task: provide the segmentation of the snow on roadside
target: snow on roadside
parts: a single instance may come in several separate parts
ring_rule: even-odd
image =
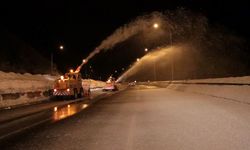
[[[41,96],[33,96],[29,97],[28,92],[36,92],[40,91],[43,92],[49,90],[53,88],[53,84],[56,79],[60,77],[58,76],[44,75],[38,74],[34,75],[27,73],[23,74],[10,72],[8,73],[0,71],[0,108],[11,107],[13,106],[26,104],[31,103],[39,102],[48,99],[48,97],[42,94],[39,95]],[[83,80],[83,84],[84,83],[90,84],[91,89],[99,88],[103,87],[105,84],[105,82],[92,80],[93,79],[89,79],[87,80]],[[12,96],[14,96],[15,98],[8,98],[3,100],[3,94],[8,95],[13,92]],[[19,93],[18,94],[16,98],[15,93]],[[27,93],[25,94],[19,94],[21,93]]]
[[[19,93],[37,91],[45,91],[53,88],[53,83],[55,80],[55,79],[59,78],[58,76],[44,75],[38,74],[34,75],[27,73],[23,74],[10,72],[8,73],[0,71],[0,94],[9,93]],[[85,79],[84,78],[83,83],[90,84],[90,87],[93,88],[100,88],[104,86],[106,82],[89,79]]]
[[[173,83],[181,83],[179,84],[170,84],[169,86],[169,81],[167,85],[165,81],[165,84],[167,88],[186,92],[191,92],[203,94],[232,100],[245,103],[250,103],[250,86],[246,85],[237,86],[233,85],[222,85],[224,86],[218,85],[211,85],[201,84],[203,85],[195,84],[191,84],[194,83],[223,83],[242,84],[250,84],[250,76],[245,76],[241,77],[237,77],[217,78],[206,79],[188,80],[176,81]],[[164,84],[163,82],[159,82],[159,84]],[[182,84],[182,82],[185,83],[190,83],[188,84]]]
[[[173,82],[169,81],[165,81],[147,82],[142,82],[142,84],[164,87],[175,90],[186,92],[190,92],[202,94],[231,100],[250,104],[250,85],[249,87],[250,81],[250,76],[244,76],[242,77],[237,77],[217,78],[206,79],[188,80],[177,80]],[[223,84],[225,85],[219,85],[221,83],[240,84],[238,85],[229,85]],[[208,83],[215,83],[214,85],[209,84],[205,84]],[[204,83],[202,84],[195,84],[197,83]],[[246,84],[244,85],[239,85],[241,84]],[[218,85],[215,84],[219,83]]]
[[[171,89],[186,92],[191,92],[196,93],[213,96],[223,98],[232,100],[240,102],[249,103],[250,105],[250,86],[245,85],[243,86],[226,85],[220,86],[222,85],[206,85],[188,84],[171,84],[166,88]]]
[[[189,80],[184,80],[187,82],[205,83],[230,83],[245,84],[250,84],[250,76],[244,76],[242,77],[234,77],[218,78],[213,78],[205,79]]]
[[[89,85],[90,83],[90,87],[91,89],[96,88],[101,88],[105,86],[107,84],[105,82],[97,80],[89,79],[83,79],[82,81],[84,86],[85,83],[85,85]]]
[[[42,91],[51,89],[52,86],[54,81],[57,77],[58,76],[42,75],[40,74],[34,75],[27,73],[23,74],[10,72],[8,73],[0,71],[0,94],[7,93],[17,93],[21,92],[38,91]]]

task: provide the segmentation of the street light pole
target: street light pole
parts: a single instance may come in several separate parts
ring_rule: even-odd
[[[172,51],[171,67],[171,81],[175,80],[174,79],[174,55]],[[169,33],[170,39],[170,45],[172,48],[172,34],[171,29]]]
[[[157,78],[156,65],[156,58],[154,61],[154,79],[156,82]],[[158,23],[154,23],[153,26],[154,29],[158,29],[159,28],[159,24]]]
[[[51,52],[51,75],[53,75],[53,52]]]
[[[54,62],[54,55],[52,50],[51,52],[51,57],[50,62],[51,60],[50,64],[51,62],[51,75],[53,75],[54,71],[54,65],[53,60]],[[65,48],[64,47],[63,45],[60,45],[59,48],[61,51]]]
[[[154,79],[156,82],[157,77],[156,70],[156,58],[154,61]]]

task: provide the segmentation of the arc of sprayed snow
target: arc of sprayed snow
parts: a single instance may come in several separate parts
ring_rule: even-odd
[[[130,23],[123,26],[115,30],[113,34],[112,34],[104,40],[101,43],[94,51],[90,53],[88,57],[85,59],[88,61],[97,54],[101,52],[103,50],[105,50],[113,48],[115,45],[120,43],[139,33],[147,30],[152,27],[153,23],[156,22],[162,22],[164,21],[163,16],[162,14],[158,12],[155,12],[149,15],[139,17]]]

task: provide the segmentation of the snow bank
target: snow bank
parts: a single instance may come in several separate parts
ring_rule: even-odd
[[[37,74],[39,75],[32,75],[28,73],[22,74],[10,72],[11,73],[7,73],[0,71],[0,94],[9,93],[20,93],[36,91],[45,91],[53,88],[53,82],[56,80],[54,79],[60,78],[57,76],[43,75]],[[105,85],[105,82],[99,81],[97,80],[87,79],[82,81],[84,82],[82,83],[89,84],[91,88],[102,87]]]
[[[23,74],[10,72],[8,73],[0,71],[0,108],[3,107],[7,107],[17,105],[30,103],[37,102],[48,99],[50,95],[49,90],[53,89],[53,84],[56,79],[60,77],[57,76],[45,75],[38,74],[34,75],[27,73]],[[85,84],[89,85],[89,83],[91,88],[93,88],[104,87],[105,83],[106,82],[91,80],[93,79],[89,79],[87,80],[83,80],[83,84]]]
[[[89,85],[90,83],[90,87],[91,89],[96,88],[100,88],[104,87],[106,83],[102,81],[89,79],[84,79],[83,81],[82,79],[83,85]]]
[[[10,72],[11,73],[7,73],[0,71],[0,94],[9,93],[20,93],[34,91],[42,91],[51,89],[52,86],[54,81],[57,77],[48,75],[39,75],[41,74],[36,75],[32,75],[28,73],[22,74]]]
[[[48,99],[49,95],[48,91],[52,88],[54,80],[58,77],[54,76],[46,75],[39,75],[41,74],[34,75],[27,73],[23,74],[10,72],[8,73],[0,71],[0,108],[3,107],[8,107],[10,106],[23,104],[36,102]]]

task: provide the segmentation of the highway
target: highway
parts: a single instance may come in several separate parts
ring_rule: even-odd
[[[44,113],[51,118],[47,122],[26,131],[18,134],[4,142],[0,145],[1,150],[7,149],[10,150],[18,150],[22,149],[29,150],[61,150],[65,149],[78,150],[150,150],[161,150],[165,149],[174,150],[248,150],[250,146],[250,105],[213,97],[205,95],[178,91],[150,86],[136,86],[128,89],[87,104],[82,102],[56,110]],[[30,121],[38,120],[36,118]]]

